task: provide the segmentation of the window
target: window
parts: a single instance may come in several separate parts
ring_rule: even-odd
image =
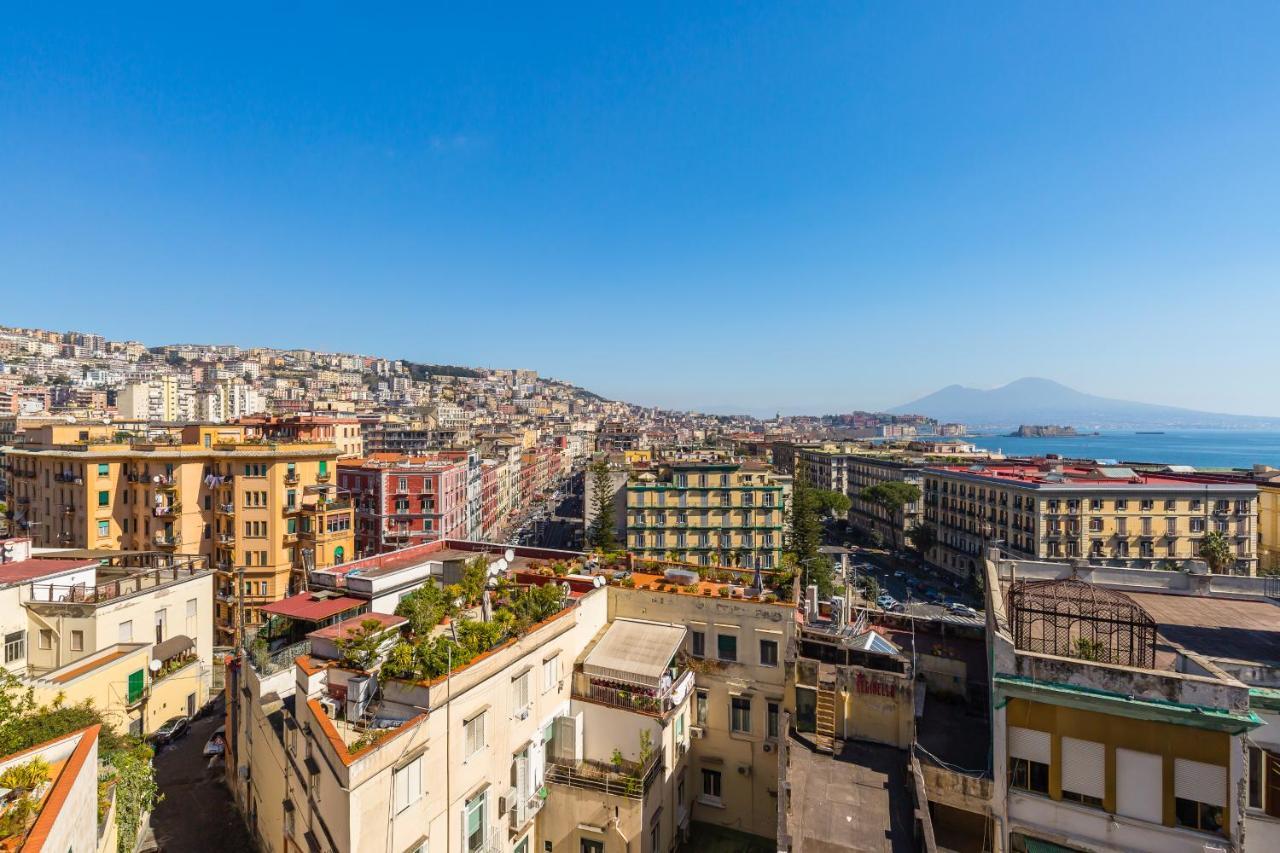
[[[1193,517],[1189,521],[1191,533],[1203,533],[1205,529],[1205,520],[1202,518],[1197,518]]]
[[[651,827],[650,849],[656,853],[661,850],[660,844],[661,836],[661,820],[655,820]]]
[[[1127,510],[1127,500],[1123,499],[1119,499],[1115,501],[1115,511],[1123,511]]]
[[[70,633],[71,651],[83,651],[84,647],[84,632],[81,630],[72,630]]]
[[[1048,795],[1048,785],[1050,754],[1050,736],[1048,732],[1010,726],[1008,730],[1008,745],[1010,786]]]
[[[99,477],[109,476],[109,463],[99,463],[97,466],[97,472]]]
[[[705,633],[702,631],[691,631],[691,638],[692,656],[696,658],[703,658],[705,655]]]
[[[768,639],[761,639],[759,644],[760,646],[760,664],[763,666],[775,667],[778,663],[777,652],[778,654],[778,645],[776,640]]]
[[[51,629],[40,629],[38,635],[38,647],[43,650],[47,650],[52,649],[53,633]]]
[[[727,661],[732,662],[737,661],[737,639],[736,635],[730,634],[717,634],[718,657],[722,661]]]
[[[708,693],[704,690],[700,690],[696,692],[695,705],[695,724],[701,726],[707,725]]]
[[[25,658],[26,631],[17,631],[4,635],[4,663],[8,664],[21,659]]]
[[[1161,755],[1136,751],[1118,747],[1115,752],[1116,772],[1116,812],[1121,815],[1158,824],[1163,822],[1163,759]]]
[[[580,841],[580,853],[604,853],[604,845],[603,841],[593,839],[583,838]]]
[[[422,792],[422,759],[420,755],[404,766],[395,770],[393,774],[394,778],[395,812],[398,814],[420,799]]]
[[[557,688],[559,677],[559,655],[557,654],[543,662],[543,693],[548,692]]]
[[[98,493],[98,507],[105,507],[109,505],[109,500],[110,494],[108,490],[100,490]]]
[[[465,741],[464,755],[468,757],[476,754],[486,746],[485,731],[486,713],[482,712],[464,723]]]
[[[767,714],[766,737],[776,739],[779,737],[779,722],[780,718],[779,703],[774,701],[767,702]]]
[[[513,707],[516,715],[519,715],[527,709],[530,703],[529,688],[529,674],[527,671],[522,673],[513,680]]]
[[[735,696],[731,698],[731,731],[737,733],[751,733],[751,701],[745,697]]]
[[[1063,798],[1102,809],[1105,783],[1105,746],[1101,743],[1063,736],[1061,744],[1061,785]]]
[[[125,643],[132,642],[133,638],[132,620],[126,620],[118,623],[117,638],[117,642]]]
[[[464,804],[464,833],[467,853],[477,853],[485,847],[486,810],[486,799],[487,791],[482,791]]]
[[[100,538],[109,536],[110,532],[110,525],[109,521],[98,521],[98,535]]]
[[[1221,766],[1184,759],[1174,759],[1175,800],[1175,817],[1177,825],[1208,832],[1222,832],[1224,825],[1224,810],[1226,798],[1226,769]]]
[[[702,770],[702,799],[719,804],[721,797],[721,775],[720,771],[704,768]]]

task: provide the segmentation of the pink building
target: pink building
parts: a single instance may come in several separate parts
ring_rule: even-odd
[[[355,547],[358,555],[365,556],[394,550],[442,538],[466,538],[468,525],[467,506],[467,462],[462,460],[380,453],[364,459],[339,462],[338,485],[351,493],[355,506]]]

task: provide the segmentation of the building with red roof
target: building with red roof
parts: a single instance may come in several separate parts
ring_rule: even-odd
[[[924,523],[934,526],[937,542],[928,552],[927,560],[964,578],[979,570],[985,546],[995,544],[1014,557],[1055,560],[1089,559],[1117,566],[1144,568],[1173,567],[1198,558],[1205,535],[1214,531],[1225,538],[1236,560],[1229,572],[1252,575],[1256,573],[1258,496],[1255,484],[1240,481],[1198,482],[1116,464],[1050,458],[928,467],[923,470]]]

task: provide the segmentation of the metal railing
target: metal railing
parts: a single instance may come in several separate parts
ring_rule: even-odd
[[[265,676],[273,674],[292,667],[297,657],[310,654],[311,648],[311,640],[300,641],[272,652],[268,652],[264,646],[255,648],[252,640],[246,642],[245,649],[250,663],[260,675]]]
[[[571,764],[553,762],[548,766],[546,780],[550,782],[632,799],[640,799],[644,794],[663,767],[665,759],[665,750],[661,750],[650,758],[648,765],[642,768],[631,765],[635,772],[626,772],[627,768],[618,768],[602,762],[582,761]]]
[[[691,682],[693,678],[693,670],[687,670],[664,690],[650,693],[639,687],[630,688],[613,686],[594,679],[584,673],[575,673],[575,692],[594,701],[614,707],[650,714],[664,714],[674,708],[677,696],[682,699],[688,692],[686,682]]]
[[[68,585],[31,583],[30,588],[30,602],[35,603],[70,603],[99,604],[104,603],[194,577],[207,570],[203,566],[183,565],[140,572],[112,581],[91,586],[82,584]]]

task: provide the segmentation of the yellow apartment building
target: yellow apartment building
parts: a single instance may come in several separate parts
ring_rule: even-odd
[[[768,466],[757,462],[728,461],[724,462],[679,462],[661,465],[653,471],[634,473],[626,483],[627,549],[650,559],[671,559],[705,566],[716,565],[770,569],[780,565],[783,529],[784,487]]]
[[[965,578],[979,571],[985,544],[998,542],[1007,553],[1024,558],[1051,559],[1085,558],[1122,567],[1155,568],[1165,564],[1197,559],[1201,540],[1209,530],[1224,534],[1237,557],[1233,573],[1256,575],[1257,565],[1258,488],[1250,482],[1196,482],[1115,466],[1068,464],[1052,460],[1041,462],[1007,462],[962,466],[924,468],[924,520],[936,527],[938,543],[926,557],[930,562]]]
[[[285,597],[304,570],[342,563],[354,553],[351,500],[334,486],[339,449],[331,442],[272,441],[252,436],[245,426],[198,424],[126,433],[113,424],[65,424],[41,426],[24,434],[24,441],[7,455],[15,526],[37,546],[102,550],[149,551],[206,556],[218,574],[216,619],[222,643],[233,642],[243,607],[243,624],[258,624],[260,606]]]

